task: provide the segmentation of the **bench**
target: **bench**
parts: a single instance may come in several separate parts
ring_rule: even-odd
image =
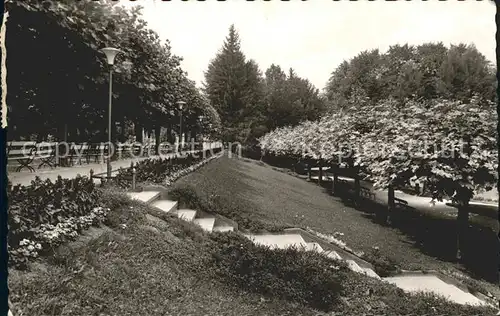
[[[31,167],[31,163],[34,161],[35,157],[36,146],[36,142],[30,141],[11,141],[8,146],[7,154],[8,158],[8,161],[16,161],[21,165],[16,168],[16,172],[18,172],[25,168],[33,172],[35,171],[33,167]]]
[[[30,165],[36,160],[40,160],[39,168],[46,165],[52,168],[58,165],[58,162],[56,161],[58,149],[57,148],[57,143],[53,142],[39,142],[39,143],[32,141],[11,141],[8,146],[7,153],[8,157],[8,161],[17,161],[20,165],[14,170],[18,172],[25,168],[33,172],[36,170]]]
[[[103,156],[108,154],[108,144],[106,143],[100,143],[96,144],[90,144],[86,150],[85,155],[88,164],[90,162],[90,158],[94,156],[94,162],[97,163],[100,157],[103,158],[105,157]]]
[[[408,202],[405,200],[397,198],[394,198],[394,202],[396,207],[401,207],[405,208],[408,207]]]
[[[38,169],[45,165],[49,166],[51,168],[55,167],[59,164],[56,160],[58,153],[58,143],[54,142],[41,142],[36,144],[36,150],[34,151],[35,159],[40,159],[41,163],[39,164]]]

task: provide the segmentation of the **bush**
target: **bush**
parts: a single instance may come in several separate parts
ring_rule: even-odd
[[[169,194],[172,199],[177,200],[182,205],[188,208],[202,211],[208,213],[215,213],[224,216],[237,222],[239,227],[253,232],[262,231],[275,232],[282,231],[284,227],[280,225],[276,225],[265,223],[255,219],[255,212],[250,211],[247,209],[251,206],[238,204],[232,198],[226,198],[216,194],[212,194],[206,197],[206,198],[199,195],[198,190],[190,185],[185,185],[185,186],[172,189]]]
[[[195,154],[191,153],[182,157],[178,157],[142,160],[135,165],[136,171],[136,182],[146,182],[159,184],[163,184],[169,176],[198,163],[205,159],[210,158],[212,155],[209,149],[203,152],[199,152]],[[129,187],[132,179],[132,169],[129,168],[119,170],[119,171],[114,181],[122,187]],[[215,149],[212,151],[214,155],[220,152],[220,149]]]
[[[399,268],[396,262],[390,258],[384,257],[380,252],[378,248],[372,248],[370,252],[363,255],[364,259],[372,264],[376,273],[382,277],[388,277],[393,275],[399,272]]]
[[[13,186],[9,183],[7,190],[9,202],[9,216],[8,223],[10,232],[8,242],[10,258],[9,264],[19,267],[24,267],[28,260],[37,257],[41,252],[46,251],[60,244],[66,240],[76,237],[80,231],[102,221],[106,215],[107,209],[99,207],[100,193],[95,187],[93,181],[86,177],[77,176],[73,179],[64,179],[60,177],[53,183],[48,179],[43,181],[37,176],[30,186],[17,185]]]
[[[342,271],[345,267],[342,263],[334,261],[314,252],[300,251],[296,249],[274,250],[264,247],[254,245],[250,240],[235,233],[227,234],[214,234],[211,238],[216,241],[218,246],[213,253],[214,264],[218,275],[229,283],[249,291],[261,294],[270,297],[277,297],[309,306],[313,308],[329,312],[339,302],[339,298],[342,291],[342,283],[345,275]]]

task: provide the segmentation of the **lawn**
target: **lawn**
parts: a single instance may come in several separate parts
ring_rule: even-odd
[[[454,255],[455,235],[455,219],[449,217],[445,218],[413,214],[407,219],[398,221],[396,227],[389,227],[379,224],[369,212],[362,212],[344,204],[340,199],[328,195],[322,187],[276,170],[266,164],[251,160],[224,157],[176,182],[175,187],[191,186],[201,195],[208,199],[212,196],[219,196],[242,211],[238,216],[261,222],[271,227],[308,227],[324,234],[342,233],[341,239],[353,250],[369,253],[377,246],[381,255],[397,263],[402,270],[436,270],[451,273],[465,273],[475,277],[483,277],[493,284],[496,275],[497,263],[496,259],[497,245],[496,233],[490,228],[480,228],[479,232],[471,229],[472,240],[476,243],[481,243],[481,248],[474,244],[469,245],[469,255],[463,264],[459,265],[451,261]],[[480,282],[493,293],[498,292],[496,285]]]
[[[423,295],[417,296],[407,295],[395,287],[353,272],[334,261],[315,253],[298,252],[293,250],[273,251],[258,247],[235,234],[207,234],[191,224],[127,199],[113,191],[105,191],[102,198],[110,209],[104,227],[91,229],[76,241],[57,248],[54,254],[31,265],[29,272],[10,270],[9,282],[15,315],[319,315],[361,315],[365,314],[404,315],[413,314],[488,315],[494,313],[492,309],[466,307],[448,303],[441,299]],[[200,169],[202,173],[209,171],[216,161]],[[310,304],[327,307],[328,313],[314,308]],[[279,291],[282,285],[288,286]]]

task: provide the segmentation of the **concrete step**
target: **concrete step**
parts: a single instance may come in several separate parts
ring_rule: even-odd
[[[348,265],[348,266],[352,271],[360,273],[364,273],[364,271],[355,261],[351,260],[346,260],[346,262]]]
[[[209,232],[212,232],[214,227],[215,219],[214,217],[211,217],[207,218],[197,218],[193,220],[194,223],[200,226],[201,226],[202,229]]]
[[[342,258],[336,251],[331,250],[323,252],[327,257],[332,259],[335,260],[340,260],[338,261],[342,260]]]
[[[227,232],[236,230],[233,228],[235,227],[229,226],[215,226],[213,229],[214,232]]]
[[[363,268],[358,265],[355,261],[351,260],[346,260],[346,262],[351,270],[355,272],[361,273],[374,278],[381,280],[381,278],[371,269],[367,268]]]
[[[173,214],[176,214],[178,217],[179,218],[190,222],[194,220],[196,216],[196,210],[184,209],[179,209],[181,210],[177,210],[173,211]]]
[[[481,305],[485,305],[486,303],[470,293],[462,290],[454,285],[446,282],[434,275],[416,275],[412,276],[400,276],[384,278],[383,280],[393,284],[407,292],[413,293],[416,292],[429,292],[440,295],[456,303],[460,304]]]
[[[249,238],[256,244],[269,247],[273,249],[277,248],[282,249],[288,248],[294,246],[301,248],[301,247],[306,248],[308,244],[304,240],[301,235],[295,234],[283,234],[279,235],[269,234],[265,234],[263,235],[245,235],[245,237]]]
[[[320,252],[320,253],[324,251],[322,247],[317,243],[315,242],[310,242],[312,243],[307,243],[306,250],[309,251],[313,251]]]
[[[155,191],[143,191],[141,192],[128,192],[127,194],[131,199],[139,201],[148,204],[160,198],[161,192]]]
[[[165,200],[156,200],[156,201],[152,203],[152,206],[164,212],[172,212],[178,209],[178,203],[177,201]]]

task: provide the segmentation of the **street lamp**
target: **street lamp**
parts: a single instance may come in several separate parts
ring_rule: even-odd
[[[180,123],[179,140],[179,145],[181,144],[182,134],[182,112],[183,106],[187,103],[183,101],[178,101],[177,103],[179,107],[180,113]],[[183,145],[184,141],[184,139],[182,142]],[[182,146],[181,149],[182,151]]]
[[[111,177],[111,162],[110,164],[111,157],[110,152],[111,154],[111,136],[112,130],[111,132],[112,120],[112,79],[114,60],[117,54],[121,52],[121,50],[111,47],[107,47],[100,50],[106,55],[108,65],[110,66],[109,73],[109,97],[108,120],[108,148],[107,171],[107,178],[110,179]]]

